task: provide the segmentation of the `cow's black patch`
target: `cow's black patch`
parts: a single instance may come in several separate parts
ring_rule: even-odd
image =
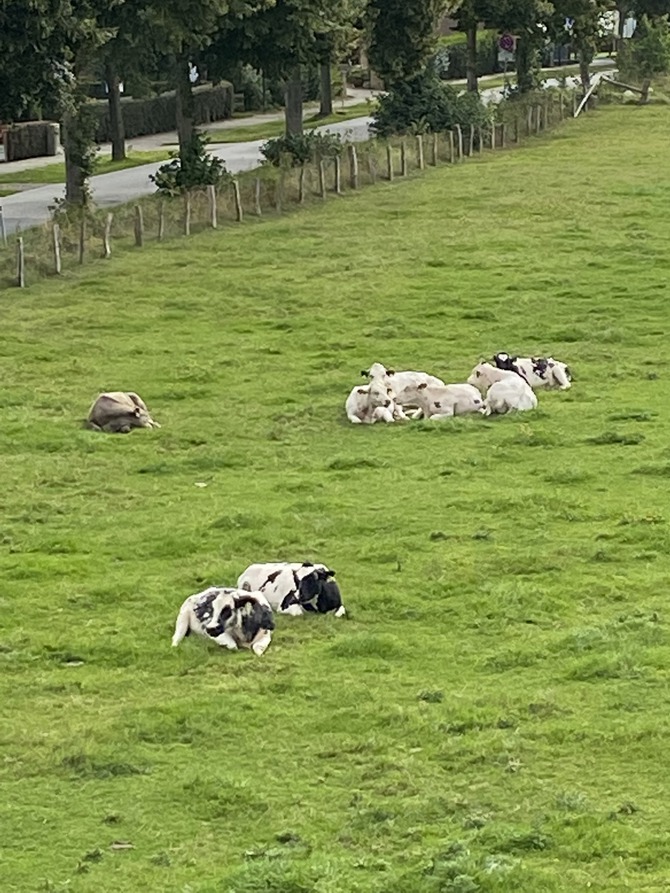
[[[280,609],[283,611],[287,610],[291,606],[301,604],[295,590],[291,590],[290,592],[285,595],[280,605]]]
[[[219,614],[215,624],[204,627],[206,634],[211,637],[215,638],[224,633],[233,615],[233,609],[229,606],[224,606],[224,607]]]
[[[241,626],[244,637],[250,643],[261,630],[274,630],[275,626],[271,609],[266,606],[261,604],[254,599],[236,599],[236,608],[242,611],[241,622]]]
[[[319,571],[316,570],[304,576],[300,581],[298,585],[298,591],[299,599],[301,604],[312,600],[319,595],[320,587]]]
[[[319,594],[317,598],[316,606],[318,613],[325,613],[336,610],[341,607],[342,603],[340,590],[338,584],[333,580],[322,580]]]
[[[496,367],[504,370],[518,372],[517,368],[515,367],[515,363],[518,358],[502,351],[494,355],[493,362]]]
[[[539,377],[545,380],[547,374],[548,366],[548,360],[545,358],[531,358],[533,373]]]
[[[203,594],[193,608],[193,612],[200,623],[204,625],[212,619],[213,613],[213,603],[219,594],[221,590],[213,589]]]

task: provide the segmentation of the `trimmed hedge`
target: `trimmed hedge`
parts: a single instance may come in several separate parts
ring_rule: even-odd
[[[154,98],[145,100],[123,99],[121,101],[126,139],[176,130],[176,93],[172,91]],[[204,124],[231,117],[233,108],[233,87],[229,82],[225,82],[215,87],[205,86],[194,88],[194,124]],[[108,101],[95,101],[95,107],[98,120],[94,139],[99,143],[111,141],[111,132]]]
[[[56,155],[59,139],[58,125],[51,122],[40,121],[16,124],[6,128],[5,139],[6,162],[36,157]]]

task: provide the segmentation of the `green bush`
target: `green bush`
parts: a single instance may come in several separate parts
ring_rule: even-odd
[[[454,87],[443,83],[433,75],[422,75],[379,97],[376,111],[373,116],[372,130],[380,137],[387,137],[395,134],[439,132],[452,128],[455,124],[483,126],[489,121],[489,112],[475,94],[460,94]]]
[[[284,136],[269,140],[261,146],[261,153],[267,161],[274,166],[279,167],[286,158],[291,166],[295,167],[306,163],[315,158],[331,158],[342,153],[342,142],[339,134],[329,132],[321,133],[311,130],[304,133]]]
[[[155,175],[150,175],[150,179],[154,182],[159,192],[173,196],[193,188],[210,185],[219,185],[224,179],[232,177],[225,168],[224,162],[217,157],[209,155],[206,150],[207,137],[196,132],[183,160],[178,153],[172,153],[172,160],[159,168]]]
[[[466,40],[464,35],[452,35],[441,41],[437,56],[439,61],[438,72],[443,79],[461,79],[466,77],[467,71],[466,67],[467,53]],[[477,37],[477,72],[478,76],[499,72],[502,68],[497,59],[498,49],[498,36],[496,31],[480,31]]]
[[[176,129],[176,97],[173,91],[151,99],[137,100],[123,98],[121,102],[126,139],[131,139],[141,136],[170,131]],[[233,89],[231,83],[225,82],[215,87],[194,87],[194,124],[204,124],[231,117],[233,102]],[[98,120],[94,139],[99,143],[111,141],[111,129],[108,102],[98,100],[94,105]]]
[[[621,41],[621,47],[617,55],[617,63],[621,76],[633,80],[652,80],[655,76],[666,74],[670,69],[670,29],[667,18],[653,22],[644,15],[638,24],[635,34],[632,39]]]

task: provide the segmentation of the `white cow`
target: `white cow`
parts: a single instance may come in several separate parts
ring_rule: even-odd
[[[427,373],[414,371],[396,371],[392,369],[387,369],[382,363],[374,363],[369,370],[362,370],[361,375],[368,378],[372,381],[380,381],[384,386],[392,388],[398,405],[411,405],[402,403],[399,399],[399,395],[407,388],[412,386],[416,387],[420,384],[445,386],[445,382],[438,378]]]
[[[517,357],[501,352],[494,355],[493,362],[496,367],[505,370],[517,372],[523,376],[533,389],[539,388],[558,389],[565,390],[571,388],[571,373],[569,367],[564,363],[556,360],[552,357]]]
[[[355,424],[373,424],[379,421],[390,423],[398,419],[406,419],[405,415],[395,402],[395,395],[393,389],[376,379],[371,381],[369,385],[354,387],[346,400],[345,409],[349,421]]]
[[[536,395],[527,383],[523,383],[523,388],[519,388],[515,383],[509,380],[502,380],[496,382],[489,388],[484,401],[484,414],[488,416],[493,413],[502,414],[513,411],[523,411],[535,409],[538,403]]]
[[[413,414],[413,418],[418,418],[422,416],[429,419],[435,419],[470,413],[484,412],[484,403],[478,389],[469,384],[429,385],[421,382],[417,385],[410,385],[397,395],[396,400],[404,405],[418,405],[419,411]]]
[[[479,363],[473,370],[468,379],[468,383],[476,387],[485,398],[485,414],[498,413],[503,413],[516,410],[523,411],[537,408],[537,398],[525,378],[520,374],[514,371],[500,369],[489,363]]]
[[[248,647],[257,655],[262,655],[271,642],[271,632],[274,628],[274,620],[270,603],[263,593],[225,587],[210,587],[202,592],[189,596],[181,606],[176,622],[172,645],[177,646],[191,631],[210,638],[218,644],[231,650]]]
[[[296,616],[306,613],[326,613],[333,612],[337,618],[346,614],[338,584],[331,578],[335,576],[335,571],[322,564],[277,562],[252,564],[240,576],[237,582],[237,588],[263,592],[274,611]]]

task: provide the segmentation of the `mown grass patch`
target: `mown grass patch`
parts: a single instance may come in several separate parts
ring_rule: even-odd
[[[214,130],[208,130],[208,137],[212,143],[232,143],[274,138],[283,135],[285,131],[285,122],[281,119],[248,125],[241,125],[237,127],[225,127]],[[335,108],[332,114],[327,116],[320,116],[316,113],[305,115],[303,122],[305,128],[310,129],[356,118],[370,115],[374,107],[374,102],[361,102],[353,105]]]
[[[386,185],[301,213],[124,253],[107,264],[4,294],[0,447],[4,509],[0,525],[0,675],[3,891],[258,893],[418,893],[665,889],[668,807],[659,790],[659,766],[670,725],[664,709],[670,656],[665,588],[670,571],[667,494],[669,379],[648,361],[663,355],[668,319],[668,110],[616,108],[590,114],[527,147]],[[347,424],[342,405],[373,360],[463,381],[477,360],[499,350],[564,359],[576,373],[572,391],[540,394],[539,410],[524,416],[367,427]],[[272,559],[323,560],[337,569],[348,617],[278,617],[273,643],[263,658],[222,652],[193,636],[171,650],[173,621],[184,596],[217,582],[233,583],[247,563]],[[163,428],[113,437],[82,430],[80,424],[98,390],[137,389]],[[644,253],[629,240],[628,224],[645,230]]]
[[[52,183],[65,183],[65,166],[64,162],[57,162],[42,166],[9,173],[0,173],[0,184],[12,183],[41,185]],[[115,161],[108,157],[99,157],[96,162],[94,173],[98,174],[109,173],[159,161],[167,160],[170,152],[166,149],[162,150],[135,152],[129,150],[126,159]],[[12,194],[11,191],[5,191],[6,195]]]

